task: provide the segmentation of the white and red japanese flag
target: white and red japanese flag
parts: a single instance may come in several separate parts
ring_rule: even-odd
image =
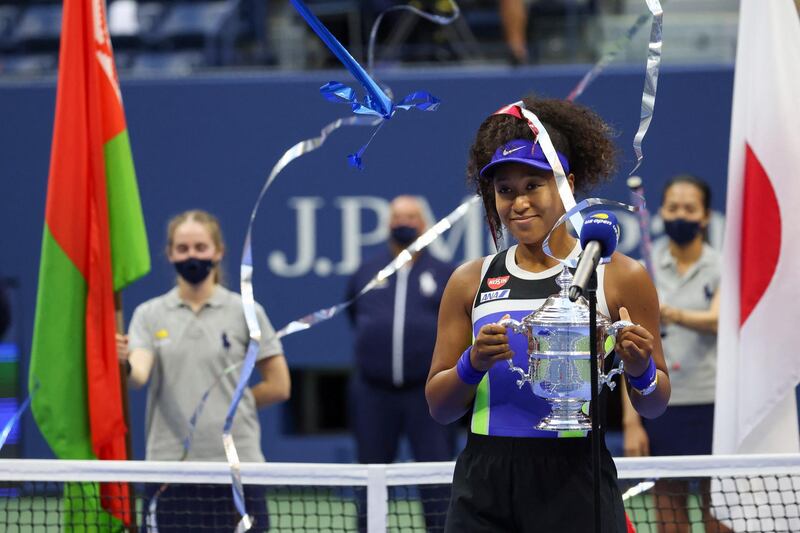
[[[725,234],[721,288],[721,308],[718,336],[718,365],[713,449],[715,454],[800,452],[800,438],[795,390],[800,380],[800,19],[794,0],[741,0],[732,115],[727,200],[727,223]]]

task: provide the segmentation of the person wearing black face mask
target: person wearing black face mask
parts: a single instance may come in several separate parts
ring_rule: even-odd
[[[450,461],[455,455],[452,430],[438,424],[430,417],[424,394],[424,387],[435,341],[439,303],[453,266],[435,258],[424,251],[417,254],[411,264],[400,270],[380,286],[360,297],[348,310],[353,327],[356,370],[350,381],[350,419],[356,442],[356,457],[360,463],[389,463],[395,460],[401,436],[405,434],[409,439],[414,459],[420,461]],[[394,199],[390,204],[389,238],[387,248],[364,262],[348,281],[347,298],[351,298],[394,258],[424,232],[426,225],[421,202],[415,197],[403,195]],[[442,528],[449,495],[438,489],[421,489],[428,529]],[[364,532],[366,525],[363,521],[358,528]]]
[[[672,391],[668,409],[661,417],[652,420],[640,419],[627,400],[623,400],[623,420],[625,451],[627,456],[660,455],[706,455],[712,452],[712,443],[716,366],[716,335],[719,312],[719,293],[720,267],[718,253],[704,241],[710,218],[710,190],[707,184],[694,176],[678,175],[669,181],[664,190],[660,214],[664,222],[666,238],[655,242],[653,250],[653,273],[660,300],[664,355],[669,368]],[[658,523],[674,523],[678,531],[690,528],[686,497],[690,489],[685,481],[658,481],[654,489]],[[708,481],[700,484],[699,497],[706,531],[725,532],[731,531],[711,514]]]
[[[152,381],[148,390],[146,424],[146,460],[226,461],[226,456],[221,439],[221,432],[239,375],[224,371],[231,365],[244,359],[249,340],[241,296],[222,286],[221,262],[225,248],[217,218],[204,211],[191,210],[172,218],[167,231],[167,256],[177,273],[176,286],[169,291],[138,306],[132,318],[128,336],[117,336],[118,356],[128,364],[130,386],[136,389]],[[257,409],[289,399],[290,377],[282,346],[263,309],[258,304],[255,311],[263,334],[255,364],[262,381],[246,389],[238,408],[232,431],[241,461],[264,462]],[[229,486],[192,487],[170,485],[160,497],[156,519],[160,532],[205,530],[230,532],[238,520]],[[246,509],[256,522],[252,531],[268,531],[269,524],[264,487],[247,486],[245,490]],[[222,386],[213,388],[195,425],[189,450],[184,451],[183,440],[187,435],[190,419],[201,397],[219,378]]]
[[[194,257],[190,257],[179,261],[173,262],[176,271],[183,280],[193,286],[197,286],[207,279],[209,275],[216,266],[216,262],[210,259],[202,259]]]

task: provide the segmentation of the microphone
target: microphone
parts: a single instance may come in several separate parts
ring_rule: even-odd
[[[573,278],[573,282],[569,289],[569,299],[574,302],[584,293],[591,277],[601,260],[609,260],[617,246],[619,237],[619,230],[617,218],[612,212],[600,211],[591,214],[584,222],[579,236],[581,245],[583,249]]]

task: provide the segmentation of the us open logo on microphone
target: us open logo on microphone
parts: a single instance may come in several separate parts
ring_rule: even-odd
[[[600,212],[591,215],[589,219],[584,224],[595,224],[612,226],[614,230],[617,240],[619,242],[620,232],[619,226],[610,220],[609,219],[609,213]]]

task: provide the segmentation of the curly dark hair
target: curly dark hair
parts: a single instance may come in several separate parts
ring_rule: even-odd
[[[529,96],[523,99],[526,108],[536,114],[545,127],[556,150],[562,153],[568,160],[576,189],[585,192],[608,179],[616,169],[617,150],[611,139],[616,132],[595,113],[586,107],[564,100],[539,98],[535,96]],[[482,197],[490,227],[498,238],[501,233],[501,222],[496,209],[493,186],[491,178],[480,178],[480,170],[487,164],[498,147],[514,139],[536,140],[526,121],[507,115],[491,115],[478,128],[475,140],[470,148],[467,169],[467,183]]]

